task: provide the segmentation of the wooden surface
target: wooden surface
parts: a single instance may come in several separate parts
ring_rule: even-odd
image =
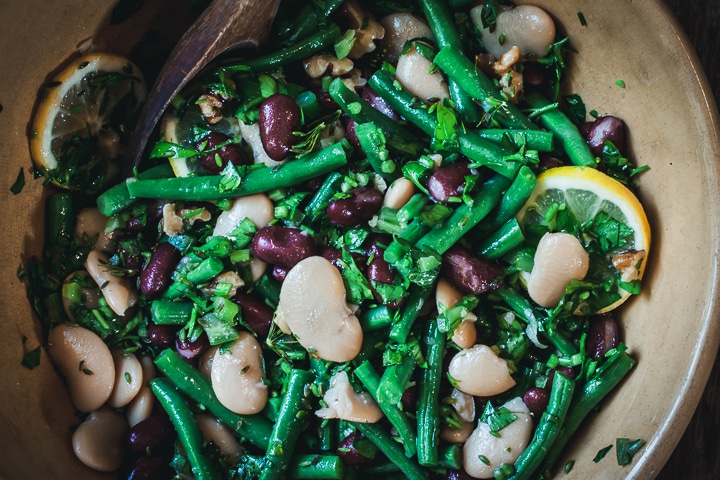
[[[656,480],[720,480],[720,357],[717,357],[706,389],[697,410],[692,419],[678,446]],[[708,78],[716,101],[720,100],[720,25],[720,0],[665,0],[675,14],[694,46]]]

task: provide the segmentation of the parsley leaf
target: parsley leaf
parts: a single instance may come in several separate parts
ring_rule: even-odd
[[[627,438],[616,438],[616,453],[618,465],[623,466],[629,464],[633,458],[645,444],[645,440],[639,439],[632,441]]]
[[[24,170],[21,166],[17,177],[10,189],[12,193],[16,195],[21,192],[25,184],[25,179]]]

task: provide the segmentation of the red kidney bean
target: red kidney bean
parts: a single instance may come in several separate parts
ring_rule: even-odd
[[[386,235],[374,234],[368,238],[370,245],[368,251],[368,255],[371,259],[367,267],[367,275],[370,280],[380,283],[387,284],[391,284],[395,278],[395,273],[391,268],[388,262],[384,258],[385,247],[392,241],[392,238]]]
[[[454,163],[440,167],[431,175],[428,181],[428,190],[431,197],[436,201],[442,203],[447,203],[451,197],[461,197],[466,183],[466,177],[472,174],[468,163],[464,161],[456,161]]]
[[[590,326],[586,342],[586,352],[595,359],[602,357],[610,350],[617,347],[619,343],[619,327],[614,317],[610,315],[603,315],[592,318],[590,322]]]
[[[173,443],[177,435],[173,425],[168,417],[163,415],[153,415],[138,423],[131,428],[129,433],[128,442],[130,450],[135,453],[156,454],[166,453],[173,450]]]
[[[149,261],[140,274],[139,281],[140,290],[149,300],[158,297],[169,285],[171,281],[171,277],[181,258],[181,254],[171,243],[164,242],[159,244],[152,253]]]
[[[219,174],[225,167],[229,163],[236,165],[246,165],[250,163],[242,149],[238,143],[230,143],[222,147],[216,148],[229,140],[228,136],[220,132],[211,132],[201,139],[194,147],[199,151],[208,151],[209,153],[197,157],[198,163],[212,174]],[[220,161],[218,165],[218,157]]]
[[[363,448],[356,444],[356,442],[361,441],[368,442],[363,435],[358,432],[353,432],[353,433],[344,438],[338,445],[336,453],[346,465],[353,465],[365,463],[372,461],[373,459],[364,455]],[[374,448],[371,452],[375,452]]]
[[[343,123],[345,130],[345,137],[349,142],[356,152],[363,152],[360,142],[357,136],[356,129],[356,122],[351,118],[347,117],[343,117]]]
[[[261,140],[264,148],[269,157],[276,161],[280,161],[286,158],[295,142],[296,136],[292,133],[298,130],[301,122],[301,114],[300,109],[292,97],[280,93],[276,93],[267,98],[261,103],[259,113],[259,123]]]
[[[322,256],[331,263],[339,269],[342,268],[339,262],[342,258],[342,253],[340,249],[333,247],[329,246],[325,246],[321,248],[320,255]]]
[[[121,263],[124,268],[141,271],[144,261],[144,260],[137,246],[131,243],[125,243],[121,241],[116,244],[115,253],[121,259]]]
[[[288,273],[288,269],[277,265],[274,265],[272,271],[272,275],[275,280],[282,283],[285,279]]]
[[[255,235],[251,243],[251,251],[253,255],[264,262],[282,267],[288,270],[300,261],[316,254],[317,248],[314,239],[303,230],[279,225],[273,225],[261,228]]]
[[[333,200],[329,204],[327,208],[327,215],[330,222],[335,225],[346,226],[354,226],[370,220],[382,207],[383,199],[382,193],[378,190],[372,187],[358,187],[349,191],[349,197]]]
[[[206,334],[202,333],[196,340],[190,341],[187,337],[184,341],[178,336],[176,336],[175,344],[175,348],[178,354],[182,357],[189,360],[199,357],[201,355],[210,348],[209,340]]]
[[[362,91],[361,98],[370,104],[374,108],[393,120],[399,120],[399,115],[387,101],[376,93],[370,86],[365,86]]]
[[[167,478],[174,478],[175,470],[170,467],[168,459],[161,456],[141,456],[134,462],[128,475],[127,480],[153,480]]]
[[[339,106],[335,100],[330,96],[328,92],[321,90],[312,90],[315,94],[319,104],[323,109],[325,111],[329,113],[338,110]]]
[[[560,373],[571,379],[576,379],[577,373],[573,367],[565,366],[559,366],[551,370],[548,374],[546,385],[546,388],[550,388],[553,382],[554,377],[556,372]]]
[[[545,154],[540,154],[540,158],[539,165],[542,169],[549,169],[559,167],[564,165],[563,161],[553,156]]]
[[[401,402],[404,411],[409,412],[415,412],[417,408],[418,394],[418,388],[415,382],[404,391],[401,397]]]
[[[463,470],[448,470],[445,479],[448,480],[473,480],[474,477],[472,477]]]
[[[599,157],[602,153],[605,142],[607,140],[611,141],[622,155],[625,148],[625,126],[622,120],[613,116],[603,116],[596,119],[589,127],[587,133],[587,142],[593,154]]]
[[[477,256],[463,246],[455,244],[442,257],[441,275],[460,291],[466,294],[479,294],[498,289],[502,284],[503,270],[495,264]]]
[[[150,322],[147,327],[147,336],[151,344],[161,348],[169,348],[175,345],[176,334],[179,327],[174,325],[160,325]]]
[[[548,404],[550,396],[550,392],[546,388],[534,387],[526,391],[523,396],[523,401],[533,415],[536,420],[539,420],[541,416]]]
[[[266,338],[269,332],[273,318],[274,310],[262,300],[245,292],[238,290],[233,299],[236,303],[240,305],[241,311],[242,319],[259,337]]]

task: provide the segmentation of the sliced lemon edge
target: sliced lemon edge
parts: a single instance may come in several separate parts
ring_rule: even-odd
[[[565,191],[570,188],[591,191],[601,198],[618,206],[625,216],[628,222],[628,226],[633,229],[635,242],[634,249],[645,251],[645,258],[641,264],[638,273],[638,279],[642,279],[647,263],[651,242],[651,229],[643,206],[635,194],[626,186],[617,180],[592,167],[572,166],[564,166],[550,169],[538,175],[535,188],[525,204],[515,217],[521,221],[525,211],[534,204],[538,195],[549,189],[557,189]],[[624,303],[632,294],[619,286],[620,299],[594,313],[598,314],[607,313]],[[522,278],[526,282],[527,278]]]
[[[31,157],[38,168],[44,171],[51,171],[58,167],[57,161],[52,151],[52,131],[55,118],[54,114],[59,109],[66,94],[80,80],[76,77],[80,74],[80,79],[90,73],[98,71],[124,71],[129,64],[132,68],[132,74],[143,80],[138,68],[126,57],[112,53],[102,52],[93,52],[81,56],[70,63],[42,91],[43,98],[39,102],[33,118],[31,130],[31,137],[29,142]]]

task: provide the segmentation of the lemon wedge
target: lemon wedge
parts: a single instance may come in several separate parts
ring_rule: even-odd
[[[123,56],[102,52],[87,53],[75,60],[62,70],[44,90],[33,118],[29,143],[32,157],[38,169],[54,183],[64,188],[78,189],[91,193],[99,191],[118,169],[115,161],[123,152],[125,138],[130,128],[128,122],[132,120],[146,96],[147,90],[142,74],[132,62]]]
[[[617,270],[621,281],[626,282],[641,279],[645,269],[647,257],[650,251],[651,235],[650,225],[642,205],[633,192],[619,181],[593,168],[576,166],[565,166],[547,170],[538,176],[536,187],[524,206],[517,214],[518,221],[524,229],[530,224],[543,224],[547,213],[553,208],[560,206],[569,210],[582,225],[603,213],[633,231],[624,238],[622,246],[606,259],[608,264],[602,268]],[[627,300],[631,293],[618,285],[619,299],[599,309],[597,313],[609,312]]]

